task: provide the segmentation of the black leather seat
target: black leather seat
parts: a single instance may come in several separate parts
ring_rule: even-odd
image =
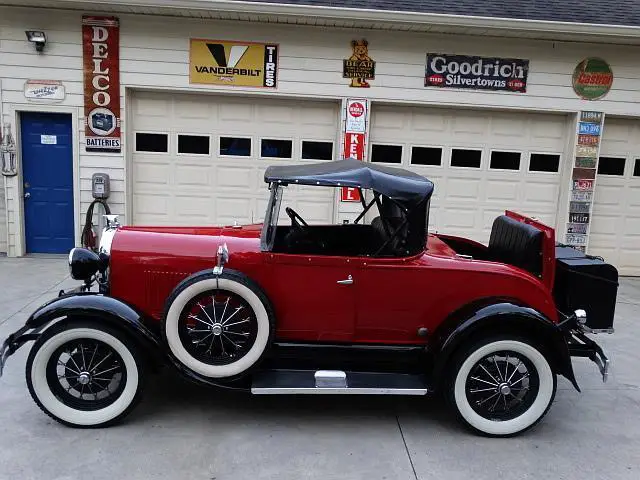
[[[489,260],[509,264],[524,269],[535,275],[539,276],[542,271],[542,250],[543,232],[532,226],[503,215],[496,218],[493,224],[488,247]]]

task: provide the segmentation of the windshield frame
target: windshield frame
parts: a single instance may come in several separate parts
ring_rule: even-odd
[[[283,187],[273,181],[268,187],[271,192],[260,237],[260,245],[261,251],[271,251],[274,245],[276,236],[276,231],[283,194]]]

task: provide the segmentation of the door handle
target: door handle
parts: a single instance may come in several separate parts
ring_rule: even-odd
[[[25,200],[26,199],[30,198],[31,194],[28,192],[27,191],[24,195]]]
[[[337,281],[337,284],[344,285],[349,285],[353,284],[353,280],[352,275],[349,275],[347,279]]]

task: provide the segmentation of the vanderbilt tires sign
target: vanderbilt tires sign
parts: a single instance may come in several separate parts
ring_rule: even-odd
[[[276,88],[278,72],[278,45],[274,44],[196,39],[191,39],[190,50],[190,82],[200,84],[223,85],[231,86]]]
[[[425,86],[430,87],[453,88],[515,92],[526,93],[529,60],[520,59],[509,59],[490,57],[484,57],[428,53],[426,58],[425,81]]]

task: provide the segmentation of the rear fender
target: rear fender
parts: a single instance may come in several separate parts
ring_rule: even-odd
[[[430,345],[434,355],[433,381],[437,384],[446,376],[448,366],[458,348],[466,343],[484,335],[508,333],[531,339],[544,349],[554,370],[568,379],[579,392],[580,390],[573,371],[567,340],[561,329],[542,314],[534,309],[506,300],[498,300],[494,299],[466,307],[452,314],[439,329],[434,332],[434,339]]]

